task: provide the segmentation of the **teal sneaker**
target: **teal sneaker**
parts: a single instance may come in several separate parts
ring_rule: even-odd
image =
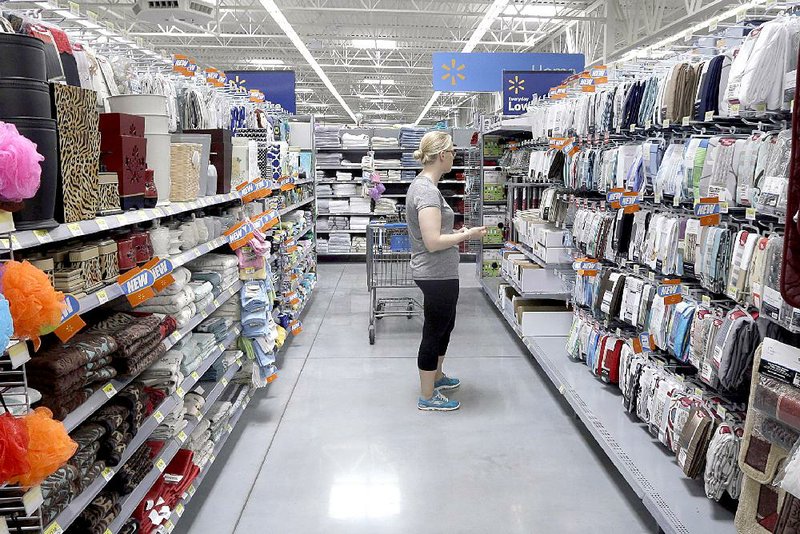
[[[460,403],[455,400],[450,400],[439,392],[438,390],[434,390],[433,396],[429,399],[419,398],[418,403],[418,409],[426,411],[452,411],[460,408]]]
[[[440,390],[452,390],[458,388],[460,385],[460,380],[456,378],[450,377],[443,375],[441,379],[437,380],[434,385],[434,388]]]

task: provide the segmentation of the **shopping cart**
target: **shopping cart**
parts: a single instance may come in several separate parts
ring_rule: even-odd
[[[416,315],[422,315],[422,306],[418,300],[412,297],[388,297],[378,298],[377,291],[384,288],[411,288],[416,287],[412,279],[410,265],[411,249],[407,226],[405,223],[380,223],[367,225],[367,284],[370,295],[370,314],[369,335],[370,345],[375,343],[375,322],[385,317],[396,316],[405,316],[409,319]]]

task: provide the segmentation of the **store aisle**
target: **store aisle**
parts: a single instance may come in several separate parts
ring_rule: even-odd
[[[590,448],[577,422],[563,409],[543,376],[528,359],[476,284],[473,265],[462,265],[462,286],[458,320],[445,371],[462,379],[463,387],[452,395],[463,403],[460,411],[449,413],[418,412],[415,405],[418,389],[415,356],[420,334],[420,319],[389,319],[379,326],[376,345],[370,346],[367,338],[368,306],[364,264],[321,264],[320,282],[301,336],[293,340],[282,365],[279,380],[255,398],[231,438],[234,443],[213,466],[210,475],[188,507],[176,531],[194,534],[251,533],[476,533],[625,532],[629,534],[652,531],[651,520],[624,483],[605,467],[607,456]]]

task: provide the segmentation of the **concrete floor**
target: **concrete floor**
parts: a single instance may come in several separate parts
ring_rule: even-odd
[[[463,403],[460,411],[447,413],[417,411],[418,379],[415,361],[422,319],[388,318],[379,323],[376,344],[370,347],[367,334],[369,297],[365,284],[364,264],[320,264],[320,281],[311,308],[303,322],[303,331],[287,349],[278,380],[254,398],[175,530],[190,534],[310,533],[529,533],[654,532],[653,521],[604,455],[562,405],[543,373],[531,361],[475,282],[473,265],[463,265],[457,325],[453,334],[445,371],[462,380],[462,387],[450,395]]]

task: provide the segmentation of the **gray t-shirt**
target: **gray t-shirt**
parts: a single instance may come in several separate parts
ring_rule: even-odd
[[[421,175],[415,178],[409,187],[406,198],[406,216],[411,246],[411,267],[413,279],[429,280],[458,279],[458,273],[460,256],[457,245],[440,251],[432,252],[428,251],[423,242],[418,216],[420,210],[430,207],[438,207],[441,211],[441,235],[453,234],[454,212],[447,203],[436,185],[427,176]]]

